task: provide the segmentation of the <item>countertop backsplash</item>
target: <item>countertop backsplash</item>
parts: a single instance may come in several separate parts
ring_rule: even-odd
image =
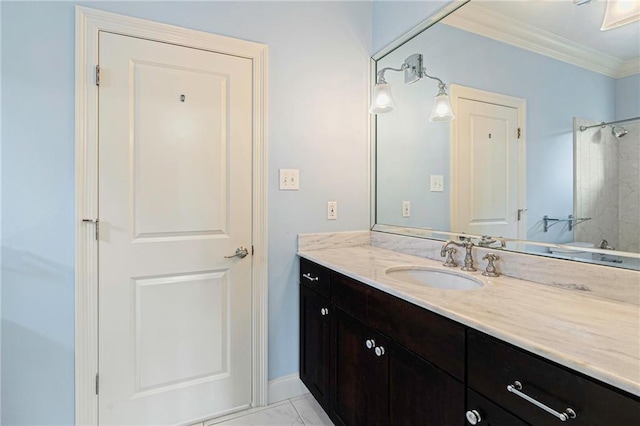
[[[497,270],[503,275],[511,277],[613,300],[640,306],[640,273],[636,271],[557,259],[494,249],[474,247],[474,259],[479,270],[485,269],[486,261],[481,260],[486,253],[491,252],[498,254],[500,258],[496,263]],[[374,231],[354,231],[350,232],[299,234],[298,239],[298,251],[305,251],[368,245],[439,261],[443,260],[439,253],[444,242],[429,239],[410,237]],[[465,251],[459,250],[455,256],[461,265]]]

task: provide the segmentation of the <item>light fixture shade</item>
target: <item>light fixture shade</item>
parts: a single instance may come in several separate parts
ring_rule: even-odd
[[[446,94],[440,94],[435,97],[432,111],[428,121],[435,122],[443,122],[450,121],[455,118],[452,109],[450,102],[449,96],[445,93]]]
[[[396,109],[391,93],[389,84],[385,82],[380,82],[375,85],[373,90],[372,101],[370,108],[370,113],[375,114],[385,113],[393,111]]]
[[[602,31],[610,30],[631,23],[640,19],[640,2],[637,0],[608,0],[607,3],[605,14],[601,28]]]

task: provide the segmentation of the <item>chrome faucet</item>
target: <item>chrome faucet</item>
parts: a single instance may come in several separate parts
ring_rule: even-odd
[[[500,237],[497,239],[487,235],[484,235],[478,243],[478,247],[482,247],[499,249],[503,249],[506,248],[506,241]],[[495,243],[499,243],[499,247],[495,246],[492,245]]]
[[[466,251],[464,261],[464,265],[460,270],[473,272],[478,270],[474,266],[474,261],[472,255],[472,249],[474,245],[470,238],[461,237],[462,241],[461,242],[457,242],[453,240],[448,240],[444,245],[441,250],[441,256],[444,257],[447,252],[450,245],[452,244],[460,247],[464,247]]]
[[[610,245],[606,239],[603,239],[600,244],[599,247],[600,249],[611,250],[615,250],[615,248]]]

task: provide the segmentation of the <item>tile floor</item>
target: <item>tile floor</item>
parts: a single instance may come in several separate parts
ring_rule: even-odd
[[[302,396],[283,401],[264,407],[254,408],[219,418],[204,422],[204,426],[209,426],[213,425],[220,426],[232,425],[253,426],[271,425],[276,426],[333,426],[332,422],[314,398],[309,393]]]

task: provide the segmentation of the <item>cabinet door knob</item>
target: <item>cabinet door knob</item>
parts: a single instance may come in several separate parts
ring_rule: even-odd
[[[366,347],[369,349],[371,349],[375,347],[375,340],[373,339],[367,339],[365,343]]]
[[[375,352],[376,356],[380,357],[384,355],[385,354],[385,350],[384,347],[380,346],[376,346],[378,347],[375,347]]]
[[[480,414],[477,410],[470,410],[466,412],[466,418],[469,424],[474,425],[479,424],[482,420],[482,418]]]
[[[329,309],[327,308],[321,308],[321,315],[324,316],[328,315],[329,313]]]

